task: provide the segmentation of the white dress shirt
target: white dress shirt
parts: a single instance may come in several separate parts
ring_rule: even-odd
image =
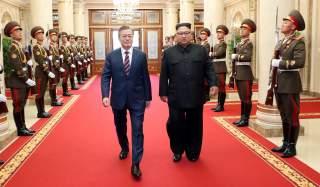
[[[122,58],[123,62],[124,62],[126,54],[125,55],[125,51],[128,51],[129,52],[128,56],[129,54],[129,63],[131,67],[132,55],[133,51],[133,47],[129,48],[131,49],[125,50],[125,49],[121,47]]]

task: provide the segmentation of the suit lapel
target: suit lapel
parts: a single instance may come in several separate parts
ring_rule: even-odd
[[[129,74],[130,76],[134,71],[134,69],[137,62],[137,52],[133,47],[132,53],[132,57],[130,69]]]

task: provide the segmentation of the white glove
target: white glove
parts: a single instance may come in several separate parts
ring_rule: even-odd
[[[80,55],[80,52],[76,53],[79,55]]]
[[[61,53],[60,58],[60,59],[64,59],[62,58],[64,57]]]
[[[237,56],[237,54],[232,54],[231,56],[232,60],[235,60]]]
[[[6,102],[7,100],[6,96],[2,94],[0,94],[0,102]]]
[[[73,64],[71,64],[71,68],[75,68],[76,66]]]
[[[0,71],[4,70],[3,69],[3,66],[1,64],[0,66]]]
[[[87,63],[87,60],[84,59],[84,63]]]
[[[71,60],[71,57],[68,57],[68,60]]]
[[[87,58],[87,61],[90,62],[90,58]]]
[[[73,56],[73,53],[71,53],[71,56]]]
[[[33,64],[32,60],[31,59],[26,63],[30,66],[34,65]]]
[[[28,79],[25,83],[30,86],[35,86],[36,85],[35,81],[34,81],[30,79]]]
[[[61,73],[65,72],[65,69],[61,67],[60,66],[59,70]]]
[[[52,60],[52,55],[51,55],[48,57],[51,62]]]
[[[49,71],[48,76],[53,79],[54,77],[55,79],[55,74],[51,72],[50,73]]]
[[[90,59],[93,61],[93,60],[92,56]]]
[[[82,65],[83,64],[79,61],[78,60],[78,65]]]
[[[272,67],[279,67],[280,61],[280,59],[272,59]]]

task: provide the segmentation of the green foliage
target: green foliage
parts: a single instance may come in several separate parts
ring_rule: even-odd
[[[233,49],[235,46],[235,42],[234,44],[235,40],[237,45],[241,40],[241,37],[239,35],[235,35],[237,36],[231,38],[231,41],[230,39],[227,45],[228,45],[228,51],[229,55],[233,54]]]
[[[4,70],[5,76],[8,76],[11,71],[12,68],[10,63],[9,62],[8,54],[9,48],[11,44],[11,39],[7,37],[4,37],[2,41],[3,47],[3,54]]]

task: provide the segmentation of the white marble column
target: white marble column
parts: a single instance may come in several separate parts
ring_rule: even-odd
[[[31,24],[31,28],[33,28],[35,26],[41,26],[44,28],[45,32],[49,29],[53,28],[53,17],[52,0],[40,0],[42,1],[36,0],[30,0],[30,8]]]
[[[58,0],[58,4],[59,22],[59,29],[60,33],[62,31],[69,33],[73,33],[73,25],[74,27],[73,18],[73,0]]]
[[[166,6],[163,12],[163,32],[164,37],[166,36],[170,36],[175,34],[176,30],[175,31],[175,27],[178,22],[178,9],[174,3],[172,2],[168,2],[167,1]]]
[[[192,24],[192,30],[194,30],[194,0],[180,0],[180,22],[187,22]]]
[[[281,128],[281,119],[274,100],[274,107],[271,107],[264,105],[268,88],[269,73],[270,65],[270,60],[272,59],[273,51],[275,45],[276,15],[276,11],[277,5],[279,8],[278,27],[281,27],[282,22],[282,18],[287,16],[289,12],[293,9],[294,3],[290,0],[284,0],[280,1],[274,0],[265,1],[263,0],[259,0],[258,5],[258,17],[257,21],[258,25],[257,33],[258,43],[258,47],[257,47],[259,56],[256,58],[259,63],[259,78],[258,103],[255,124],[251,126],[257,130],[265,136],[281,136],[282,133]]]
[[[84,2],[82,0],[78,2],[75,2],[74,5],[74,33],[77,35],[85,35],[85,27],[84,23],[85,19],[84,14],[85,14],[84,9]]]
[[[313,7],[312,11],[313,15],[312,16],[312,36],[311,57],[310,78],[311,76],[310,83],[310,91],[316,93],[320,94],[320,86],[319,82],[320,78],[320,72],[319,74],[320,68],[320,62],[319,64],[320,58],[320,32],[319,34],[320,26],[320,12],[317,10],[320,10],[320,2],[316,1],[313,1]]]
[[[204,0],[204,27],[209,28],[212,34],[209,40],[211,45],[215,43],[216,43],[215,30],[218,25],[224,24],[224,0]]]

